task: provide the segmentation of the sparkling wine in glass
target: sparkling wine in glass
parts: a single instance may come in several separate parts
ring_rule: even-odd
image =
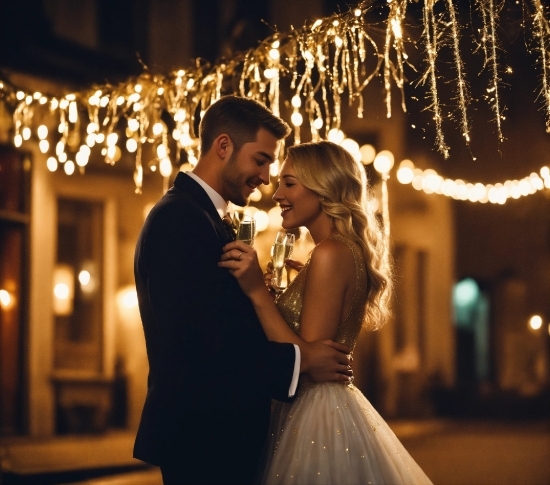
[[[272,249],[272,262],[273,266],[272,287],[277,293],[283,290],[282,279],[285,260],[290,258],[293,250],[295,238],[294,234],[288,233],[284,231],[279,231],[276,236]]]
[[[242,241],[253,247],[256,230],[255,218],[248,216],[244,216],[240,222],[237,230],[236,239]]]

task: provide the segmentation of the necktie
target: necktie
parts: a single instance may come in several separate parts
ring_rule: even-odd
[[[232,219],[230,214],[228,213],[227,213],[223,216],[222,221],[223,223],[227,233],[231,240],[235,240],[236,236],[235,230],[234,228]]]

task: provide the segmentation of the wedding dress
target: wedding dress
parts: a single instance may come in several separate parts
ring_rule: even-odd
[[[294,402],[290,403],[274,401],[269,433],[262,470],[261,483],[268,485],[311,485],[315,484],[354,485],[411,485],[432,483],[405,449],[390,428],[356,386],[336,383],[321,383],[305,382],[302,377]],[[356,265],[356,288],[350,311],[339,327],[335,340],[354,347],[362,325],[367,294],[365,265],[360,248],[355,244],[341,237],[333,237],[346,244],[353,253]],[[296,333],[300,333],[300,314],[308,261],[302,270],[276,301],[279,310],[286,322]]]

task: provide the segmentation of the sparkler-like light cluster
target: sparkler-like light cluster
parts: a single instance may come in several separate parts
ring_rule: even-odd
[[[158,171],[167,181],[182,153],[191,166],[197,162],[198,141],[194,129],[197,119],[206,108],[223,94],[236,94],[258,100],[268,106],[275,114],[287,117],[294,128],[294,143],[300,143],[309,126],[311,140],[326,139],[330,131],[340,129],[343,99],[357,108],[357,117],[364,117],[364,90],[377,75],[382,77],[387,115],[391,117],[392,89],[394,83],[402,97],[402,109],[406,110],[404,89],[407,78],[404,71],[409,63],[406,47],[414,41],[408,36],[406,23],[408,0],[389,0],[382,6],[372,0],[366,0],[347,12],[306,23],[303,28],[284,33],[276,32],[253,49],[213,66],[201,63],[166,74],[154,74],[148,71],[117,85],[98,85],[82,91],[59,96],[28,92],[13,86],[6,80],[0,80],[0,96],[14,111],[14,145],[19,146],[32,138],[38,141],[40,150],[48,155],[47,166],[52,171],[61,166],[67,174],[84,170],[96,150],[108,164],[116,164],[125,150],[135,156],[134,178],[137,192],[141,191],[145,169]],[[443,81],[454,85],[456,109],[460,114],[458,124],[467,144],[471,138],[468,116],[470,97],[459,34],[460,30],[453,0],[444,0],[445,8],[437,10],[438,0],[426,0],[423,9],[423,35],[419,41],[424,47],[424,74],[419,79],[428,86],[428,109],[432,111],[436,130],[435,146],[447,158],[450,151],[443,134],[443,111],[438,86]],[[496,0],[472,0],[472,5],[483,19],[479,42],[485,54],[485,66],[492,74],[487,89],[489,102],[494,112],[499,140],[503,140],[501,128],[503,118],[499,95],[500,81],[499,61],[497,57],[500,2]],[[550,131],[550,31],[547,8],[538,0],[524,0],[527,14],[532,23],[531,46],[539,56],[541,92]],[[442,80],[437,69],[443,44],[452,48],[455,79]],[[50,115],[55,121],[36,126],[34,121]],[[381,22],[385,23],[385,36],[379,36]]]

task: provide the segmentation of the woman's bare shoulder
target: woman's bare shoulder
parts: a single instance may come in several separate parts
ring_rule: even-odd
[[[351,250],[347,244],[339,238],[330,238],[322,241],[316,245],[311,254],[309,267],[324,268],[323,272],[340,271],[347,269],[353,269],[355,265],[353,254]]]

